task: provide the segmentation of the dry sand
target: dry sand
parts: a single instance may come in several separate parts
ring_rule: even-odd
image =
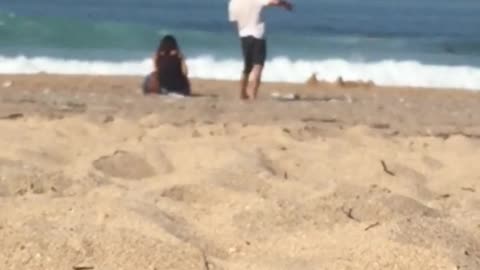
[[[140,96],[138,88],[140,78],[130,77],[9,76],[3,75],[0,80],[5,86],[0,91],[0,269],[92,269],[96,270],[143,269],[150,270],[173,269],[286,269],[290,270],[331,269],[473,269],[480,268],[480,95],[462,91],[372,88],[342,89],[329,85],[308,86],[281,84],[264,85],[261,100],[253,104],[236,100],[236,84],[231,82],[194,81],[194,89],[201,96],[187,99]],[[269,99],[270,91],[297,92],[303,99],[293,102],[282,102]]]

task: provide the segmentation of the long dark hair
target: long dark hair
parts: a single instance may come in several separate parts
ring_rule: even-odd
[[[166,61],[171,63],[172,56],[178,59],[174,61],[180,61],[180,47],[179,49],[178,43],[174,36],[170,35],[165,35],[167,36],[164,36],[159,45],[156,53],[155,62],[155,66],[157,70],[158,71],[162,71],[163,66],[167,63],[164,62]]]
[[[174,51],[176,51],[178,53],[180,53],[180,49],[178,45],[178,43],[175,37],[171,35],[167,35],[163,37],[157,50],[157,55],[169,55]]]

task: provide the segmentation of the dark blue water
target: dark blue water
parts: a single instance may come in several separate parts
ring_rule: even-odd
[[[285,55],[294,58],[340,58],[349,60],[370,61],[385,59],[405,60],[412,59],[428,63],[459,65],[480,65],[480,0],[408,0],[396,1],[374,0],[297,0],[295,12],[290,14],[279,10],[271,10],[266,13],[270,42],[271,56]],[[227,20],[227,0],[221,0],[68,0],[16,0],[0,2],[2,27],[0,25],[0,53],[7,55],[15,54],[81,57],[90,58],[118,58],[133,59],[151,52],[164,33],[176,33],[185,49],[189,55],[209,54],[219,57],[239,57],[235,32]]]
[[[332,81],[340,76],[354,80],[370,80],[383,85],[399,85],[480,89],[480,0],[295,0],[296,12],[290,13],[277,9],[270,9],[266,13],[269,53],[269,61],[264,72],[266,80],[277,81],[302,82],[314,72],[319,78]],[[38,72],[88,74],[144,74],[151,69],[150,57],[155,50],[161,37],[168,33],[176,35],[189,61],[189,69],[192,77],[223,79],[237,79],[242,67],[239,43],[235,29],[228,21],[227,0],[2,0],[0,4],[0,73],[34,73]]]

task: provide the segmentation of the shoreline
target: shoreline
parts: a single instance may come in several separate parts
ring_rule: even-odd
[[[267,91],[271,91],[272,87],[292,89],[296,87],[302,90],[306,89],[317,90],[327,89],[332,90],[358,90],[362,91],[369,90],[378,90],[399,91],[410,92],[425,91],[430,93],[434,92],[459,93],[475,93],[480,92],[480,89],[429,87],[397,86],[390,86],[378,85],[373,82],[357,81],[345,81],[345,85],[341,85],[337,82],[329,82],[321,80],[314,80],[310,77],[302,83],[290,82],[263,82],[261,86],[267,86]],[[91,82],[95,80],[104,81],[118,80],[120,82],[125,82],[131,87],[140,86],[145,76],[135,75],[93,75],[71,74],[51,74],[47,73],[27,74],[8,74],[0,73],[0,83],[11,82],[26,80],[43,81],[51,79],[54,85],[64,79],[70,79],[74,81],[82,81]],[[224,84],[235,84],[238,80],[212,79],[190,78],[191,82],[194,87],[205,83]]]

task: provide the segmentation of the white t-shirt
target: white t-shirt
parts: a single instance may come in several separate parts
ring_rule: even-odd
[[[262,19],[262,12],[263,8],[269,4],[271,0],[231,0],[229,4],[229,17],[230,21],[237,23],[240,37],[252,36],[259,39],[263,39],[265,34],[265,24]]]

